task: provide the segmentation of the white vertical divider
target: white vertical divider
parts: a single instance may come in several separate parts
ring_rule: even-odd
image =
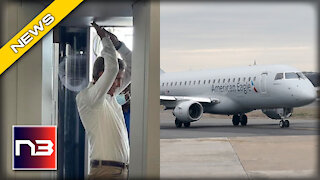
[[[160,102],[159,98],[160,90],[159,86],[160,82],[159,73],[160,75],[160,5],[159,1],[136,1],[133,5],[133,20],[134,28],[133,47],[132,70],[132,90],[130,134],[130,144],[131,150],[130,155],[129,178],[160,178],[160,123],[159,119],[160,109]]]

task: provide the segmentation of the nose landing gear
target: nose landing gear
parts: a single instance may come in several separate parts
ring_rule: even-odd
[[[280,120],[279,125],[281,128],[289,127],[290,125],[290,124],[289,120]]]

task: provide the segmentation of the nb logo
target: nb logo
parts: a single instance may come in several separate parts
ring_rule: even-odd
[[[16,143],[16,149],[15,154],[16,156],[20,156],[20,146],[23,145],[28,145],[31,149],[31,156],[52,156],[50,155],[54,152],[53,147],[54,145],[51,140],[35,140],[38,146],[38,150],[47,150],[45,151],[36,151],[35,145],[29,140],[16,140],[15,145]],[[43,145],[38,145],[40,144],[45,144],[45,146]]]

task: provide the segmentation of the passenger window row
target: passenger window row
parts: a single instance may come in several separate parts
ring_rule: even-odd
[[[220,84],[220,82],[225,83],[231,83],[239,82],[237,83],[244,82],[250,82],[251,80],[256,81],[256,77],[247,77],[249,78],[244,77],[242,78],[242,82],[240,76],[239,78],[230,78],[226,79],[226,78],[213,79],[212,81],[210,80],[202,80],[204,81],[198,80],[189,81],[171,82],[164,82],[160,85],[163,86],[175,86],[180,85],[178,86],[185,85],[194,85],[199,84],[197,85],[204,84],[202,85],[209,84],[216,84],[214,83]]]

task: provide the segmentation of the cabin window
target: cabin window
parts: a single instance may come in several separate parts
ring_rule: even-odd
[[[243,81],[244,83],[246,79],[246,78],[244,76]]]
[[[233,82],[235,82],[235,78],[233,78]]]
[[[206,81],[205,79],[203,84],[207,83],[206,82]]]
[[[164,83],[162,83],[162,86],[164,86]]]
[[[230,77],[228,80],[228,84],[230,81]]]
[[[170,84],[167,82],[166,85],[167,86]]]
[[[240,76],[238,79],[238,82],[240,82]]]
[[[196,83],[196,81],[194,81],[194,86]]]
[[[173,84],[173,83],[172,81],[170,86],[174,85]]]
[[[253,80],[256,81],[256,77],[254,77]]]
[[[249,83],[251,79],[251,78],[250,76],[248,79]]]
[[[185,81],[185,85],[187,85],[187,81]]]
[[[218,83],[220,83],[220,79],[218,79]]]
[[[223,79],[223,83],[225,83],[225,79]]]
[[[211,80],[208,80],[208,84],[210,84]]]
[[[285,78],[288,79],[298,79],[299,77],[297,73],[296,73],[290,72],[292,73],[285,73]]]
[[[199,85],[201,81],[199,79],[198,83]]]
[[[191,81],[189,81],[189,85],[191,85]]]
[[[275,77],[275,80],[278,80],[283,79],[283,73],[277,73]]]
[[[177,84],[177,82],[175,82],[175,87]]]
[[[182,82],[180,82],[180,87],[182,84]]]
[[[213,80],[213,83],[215,83],[215,80]]]

